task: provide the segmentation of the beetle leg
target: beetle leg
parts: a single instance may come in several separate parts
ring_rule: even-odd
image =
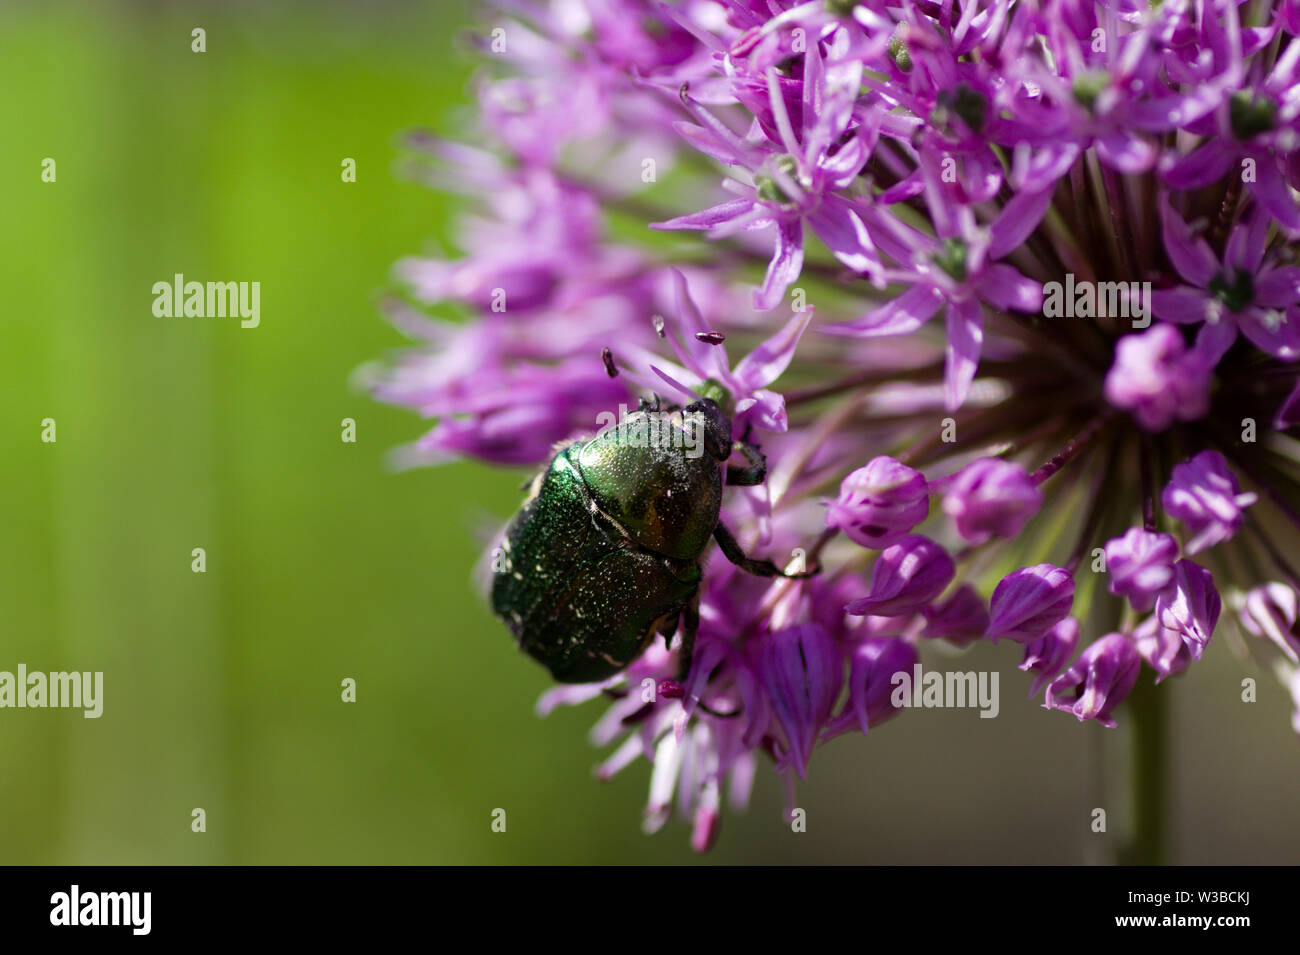
[[[743,441],[736,441],[733,448],[738,451],[745,457],[747,465],[743,467],[727,465],[726,484],[734,486],[756,486],[762,484],[767,474],[767,466],[765,457],[757,446]]]
[[[786,573],[769,559],[747,557],[735,538],[720,521],[714,529],[714,536],[727,559],[737,566],[749,573],[757,576],[770,577],[804,578],[818,573],[819,568],[793,573]]]
[[[699,612],[699,597],[698,592],[682,610],[682,616],[684,624],[679,652],[678,673],[678,678],[681,683],[685,683],[689,675],[693,659],[693,650],[700,621]]]

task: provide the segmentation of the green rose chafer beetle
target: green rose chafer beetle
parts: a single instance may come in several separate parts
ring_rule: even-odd
[[[746,487],[763,483],[767,463],[756,447],[732,438],[729,393],[711,381],[703,387],[703,397],[683,407],[661,411],[659,401],[646,402],[589,440],[561,445],[547,467],[533,480],[527,500],[509,525],[493,561],[492,607],[524,650],[548,668],[557,681],[571,683],[597,682],[612,676],[635,660],[658,632],[668,644],[682,626],[679,669],[682,679],[689,671],[696,630],[702,556],[713,538],[729,561],[759,576],[805,576],[816,571],[787,575],[770,560],[749,558],[719,519],[724,484]],[[745,466],[728,465],[734,450],[746,457]]]

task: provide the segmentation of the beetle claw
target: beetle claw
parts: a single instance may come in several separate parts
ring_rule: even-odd
[[[756,486],[762,484],[766,478],[767,472],[766,458],[758,447],[743,440],[734,443],[734,449],[740,452],[745,458],[747,463],[745,467],[740,467],[728,465],[726,473],[726,483],[731,486]]]
[[[820,571],[820,567],[796,572],[786,572],[769,559],[748,557],[744,553],[739,544],[727,528],[719,522],[714,531],[714,536],[727,559],[743,570],[756,576],[767,577],[782,577],[796,579],[812,576]]]

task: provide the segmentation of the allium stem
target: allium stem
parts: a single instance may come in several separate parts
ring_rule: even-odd
[[[1127,865],[1162,865],[1165,848],[1167,801],[1167,694],[1162,693],[1145,669],[1127,702],[1129,712],[1126,724],[1131,734],[1131,787],[1133,822],[1129,843],[1119,852],[1119,863]]]
[[[1143,435],[1140,440],[1139,458],[1140,468],[1141,491],[1143,500],[1143,515],[1144,529],[1150,532],[1154,532],[1156,528],[1154,487],[1152,473],[1151,444],[1148,436]]]
[[[1060,451],[1034,472],[1031,477],[1035,484],[1041,484],[1056,473],[1094,438],[1103,425],[1114,415],[1108,410],[1096,417]]]
[[[1224,195],[1215,224],[1212,238],[1215,248],[1221,247],[1229,232],[1232,222],[1233,215],[1239,202],[1242,185],[1240,177],[1227,177]]]
[[[940,378],[943,371],[942,363],[938,362],[903,371],[886,368],[865,370],[825,384],[790,390],[785,393],[786,408],[791,408],[860,387],[884,383],[892,384],[902,381],[926,381]]]
[[[1257,521],[1251,520],[1246,523],[1245,527],[1261,545],[1281,575],[1300,592],[1300,576],[1288,560],[1278,549],[1264,532]]]
[[[1119,250],[1120,264],[1124,271],[1124,277],[1126,281],[1138,280],[1145,277],[1145,270],[1141,268],[1135,257],[1138,251],[1133,236],[1123,180],[1115,170],[1107,167],[1101,172],[1109,206],[1113,233]]]
[[[1098,472],[1089,493],[1090,502],[1088,512],[1080,531],[1077,543],[1066,565],[1066,569],[1073,575],[1101,523],[1111,496],[1102,492],[1109,473],[1109,466],[1103,466]],[[1115,448],[1112,448],[1111,460],[1113,461]],[[1120,442],[1116,441],[1116,448]]]

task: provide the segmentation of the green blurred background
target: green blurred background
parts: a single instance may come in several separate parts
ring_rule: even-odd
[[[448,3],[43,3],[0,6],[0,154],[3,410],[0,420],[0,669],[104,670],[104,717],[89,721],[73,710],[0,710],[0,863],[332,863],[691,862],[683,823],[649,838],[638,827],[649,771],[640,763],[609,784],[596,783],[586,735],[599,703],[537,719],[532,706],[547,682],[490,617],[470,581],[478,522],[504,518],[518,502],[520,475],[469,464],[392,474],[383,456],[423,428],[411,413],[376,405],[348,385],[354,368],[403,344],[374,305],[398,257],[453,240],[457,203],[395,176],[396,135],[418,125],[455,135],[475,65],[458,41],[467,7]],[[977,648],[960,668],[1002,669],[1002,716],[980,721],[974,711],[913,711],[868,738],[844,738],[819,754],[800,796],[809,831],[795,835],[779,819],[779,781],[761,769],[749,813],[728,815],[712,862],[1093,862],[1108,859],[1130,810],[1103,785],[1101,769],[1122,764],[1125,737],[1034,707],[1008,648]],[[1201,665],[1172,683],[1175,862],[1296,862],[1300,751],[1282,689],[1236,662],[1219,640]],[[242,330],[234,320],[155,319],[150,286],[179,272],[198,280],[261,281],[261,327]],[[1260,677],[1260,702],[1239,702],[1241,676]],[[1110,835],[1089,832],[1090,809],[1110,809]],[[342,418],[357,420],[358,443],[340,442]],[[207,574],[191,573],[192,548],[207,549]],[[342,158],[357,160],[357,183],[340,182]],[[207,53],[190,52],[193,27],[207,30]],[[57,419],[57,444],[39,441],[45,417]],[[358,702],[340,701],[343,678],[357,680]],[[40,181],[43,158],[57,160],[57,183]],[[192,808],[207,810],[207,832],[191,832]],[[507,809],[507,832],[490,831],[493,809]]]

